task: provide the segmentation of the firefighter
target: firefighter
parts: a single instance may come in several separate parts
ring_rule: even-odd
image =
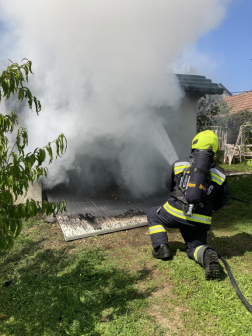
[[[215,165],[213,158],[218,148],[218,138],[212,131],[209,130],[198,133],[192,141],[192,150],[190,155],[187,160],[177,160],[170,168],[165,178],[165,183],[167,188],[171,193],[167,202],[162,206],[153,208],[149,211],[147,216],[150,235],[153,248],[152,254],[154,258],[165,260],[169,259],[171,255],[169,248],[166,228],[179,228],[186,245],[187,252],[187,256],[202,265],[205,269],[205,278],[208,280],[219,278],[220,273],[219,268],[218,255],[211,247],[207,245],[207,232],[210,228],[212,219],[212,213],[223,207],[229,198],[226,176],[223,170]],[[185,181],[187,185],[182,186]]]

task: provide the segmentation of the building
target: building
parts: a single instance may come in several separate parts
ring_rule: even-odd
[[[224,90],[222,96],[223,98],[233,96],[233,94],[227,89],[226,88],[223,84],[219,83],[218,86]]]
[[[115,189],[111,186],[110,190],[104,190],[92,195],[85,195],[83,190],[76,188],[72,191],[70,186],[65,187],[60,185],[51,190],[47,190],[47,196],[49,201],[57,201],[66,200],[68,212],[64,215],[71,215],[58,220],[66,240],[78,239],[79,238],[141,226],[146,225],[146,216],[142,222],[131,218],[130,222],[118,222],[117,218],[126,214],[143,213],[147,213],[150,207],[162,204],[167,198],[167,190],[154,189],[160,194],[141,194],[141,197],[137,199],[126,191]],[[224,90],[204,76],[181,74],[177,75],[178,82],[185,94],[180,104],[175,109],[168,106],[158,106],[154,107],[154,115],[163,122],[161,126],[154,135],[159,145],[155,153],[155,160],[148,166],[148,170],[154,174],[157,186],[164,185],[163,179],[169,165],[167,161],[161,155],[162,150],[172,157],[173,151],[170,147],[174,149],[179,158],[186,158],[190,152],[192,140],[197,132],[196,126],[197,122],[198,102],[200,98],[206,95],[222,95]],[[100,218],[102,217],[107,218],[108,226],[105,222],[97,227],[91,222],[92,218]],[[71,222],[71,216],[81,216],[84,220],[77,225]],[[133,169],[141,172],[138,158],[135,159]],[[139,150],[141,161],[146,145],[143,141],[143,150]],[[89,224],[95,228],[87,229],[87,225],[86,220],[89,220]],[[152,180],[147,176],[149,185]],[[129,147],[129,156],[132,150]]]
[[[230,112],[229,112],[231,116],[242,111],[245,111],[252,112],[252,91],[248,91],[243,93],[238,94],[228,97],[227,96],[222,99],[228,104],[226,105],[230,108]],[[238,122],[233,123],[231,118],[229,122],[228,138],[228,143],[231,144],[235,144],[239,133],[239,129],[241,125],[247,123],[249,120],[244,119],[240,118],[242,119]]]
[[[223,98],[224,100],[231,109],[230,113],[232,114],[244,110],[248,110],[246,111],[252,112],[252,90],[250,91],[249,91],[235,95]]]

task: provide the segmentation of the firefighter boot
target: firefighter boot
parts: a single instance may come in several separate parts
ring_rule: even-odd
[[[168,244],[162,244],[156,248],[153,249],[152,253],[153,257],[158,259],[167,260],[170,258],[170,252]]]
[[[206,280],[209,280],[218,279],[220,275],[219,264],[218,260],[218,256],[216,252],[214,250],[210,249],[206,249],[204,256],[205,277]]]

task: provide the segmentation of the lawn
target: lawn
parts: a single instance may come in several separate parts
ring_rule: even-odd
[[[248,165],[244,162],[240,163],[232,163],[231,165],[225,164],[218,164],[218,166],[219,166],[226,171],[231,171],[244,172],[248,172],[252,173],[252,166]]]
[[[34,336],[75,335],[95,336],[102,335],[119,335],[123,336],[138,335],[187,335],[217,336],[228,335],[252,335],[252,316],[242,304],[234,291],[224,268],[222,267],[220,281],[205,282],[204,269],[186,256],[185,247],[178,230],[168,230],[169,238],[173,259],[165,262],[152,258],[150,240],[147,227],[140,228],[66,243],[58,225],[44,222],[40,217],[25,223],[24,229],[10,252],[0,254],[0,335],[30,335]],[[230,200],[225,208],[214,214],[212,229],[208,237],[208,243],[227,259],[239,286],[246,298],[252,303],[252,224],[251,219],[252,205],[242,203]],[[252,177],[228,177],[230,194],[241,199],[252,200]],[[13,282],[5,284],[9,279]]]

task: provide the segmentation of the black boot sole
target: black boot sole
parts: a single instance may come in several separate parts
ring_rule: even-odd
[[[208,254],[207,259],[207,264],[205,268],[205,278],[206,280],[210,280],[219,279],[220,275],[220,271],[219,267],[218,256],[216,252],[214,251],[212,251]]]

